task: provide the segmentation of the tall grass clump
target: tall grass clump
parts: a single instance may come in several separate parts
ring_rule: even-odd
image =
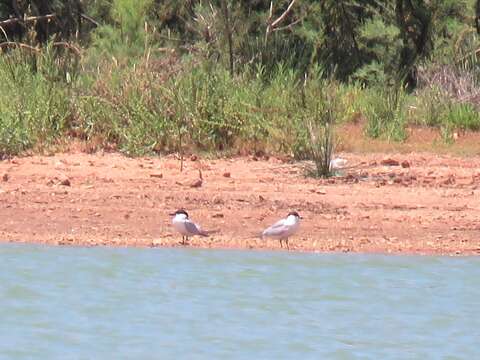
[[[440,128],[442,125],[442,120],[445,114],[448,110],[448,104],[450,101],[447,95],[442,90],[435,86],[427,88],[417,92],[415,101],[413,123],[416,125],[434,127]]]
[[[440,127],[442,138],[446,143],[453,142],[453,133],[456,131],[476,131],[480,130],[480,113],[471,104],[448,102],[445,110],[441,117],[441,127]]]
[[[302,125],[303,123],[306,133],[306,149],[309,159],[313,160],[314,166],[306,169],[309,175],[317,177],[328,177],[332,175],[330,166],[335,146],[334,129],[335,123],[343,117],[338,96],[338,84],[333,80],[328,78],[324,78],[322,72],[317,70],[312,75],[311,79],[306,78],[301,93],[301,99],[303,110],[300,115]]]
[[[69,73],[68,77],[61,71],[66,70],[60,66],[50,48],[35,51],[31,50],[26,55],[24,49],[14,49],[0,57],[0,156],[13,155],[32,147],[40,149],[55,143],[60,135],[64,134],[71,116],[70,100],[68,94],[69,83],[74,76],[74,71]]]
[[[367,89],[367,102],[365,111],[367,118],[366,134],[373,138],[378,138],[384,136],[389,140],[400,141],[404,141],[408,135],[405,130],[406,122],[406,107],[407,95],[405,90],[401,85],[389,86],[377,86]]]
[[[220,151],[229,150],[237,146],[241,146],[242,142],[257,141],[251,131],[259,123],[257,117],[251,115],[250,107],[255,100],[255,82],[251,82],[241,77],[234,77],[224,68],[211,66],[208,62],[203,64],[190,66],[187,71],[182,71],[176,78],[166,82],[165,86],[168,95],[166,100],[172,110],[174,124],[178,137],[182,136],[182,144],[205,151]]]
[[[473,105],[469,104],[461,103],[452,103],[448,105],[448,111],[444,116],[443,122],[447,124],[451,124],[455,129],[466,131],[466,130],[475,131],[480,130],[480,114],[477,109],[475,109]]]
[[[128,155],[142,155],[157,152],[174,150],[175,145],[174,132],[175,111],[167,100],[169,99],[161,73],[157,72],[154,65],[144,62],[133,68],[127,65],[123,65],[110,61],[105,61],[89,82],[89,90],[77,96],[76,118],[75,131],[78,137],[84,139],[92,150],[108,147],[119,150]]]
[[[164,152],[177,151],[182,153],[187,150],[218,151],[235,150],[264,147],[268,132],[263,109],[263,97],[260,81],[244,76],[232,77],[228,71],[221,67],[212,66],[208,63],[193,63],[173,59],[173,65],[165,61],[162,67],[150,59],[134,67],[106,62],[103,69],[97,72],[89,92],[78,97],[78,110],[77,133],[88,141],[102,140],[97,146],[105,146],[104,141],[115,144],[119,150],[131,155],[137,155],[155,152]]]
[[[222,150],[231,146],[240,133],[242,125],[242,118],[240,115],[237,100],[234,96],[237,88],[241,88],[246,84],[240,84],[234,80],[226,69],[212,67],[207,64],[193,68],[187,73],[181,75],[181,81],[179,82],[181,95],[184,99],[181,104],[185,106],[189,114],[188,129],[192,143],[201,149],[213,149]]]
[[[305,131],[300,125],[300,120],[298,115],[301,108],[301,103],[299,95],[301,90],[300,85],[300,75],[292,69],[284,65],[284,63],[279,63],[269,76],[265,72],[265,68],[257,66],[256,79],[258,90],[255,101],[250,108],[249,112],[256,115],[261,116],[262,125],[266,136],[266,141],[274,152],[278,152],[289,153],[297,158],[305,158],[305,146],[304,135]]]

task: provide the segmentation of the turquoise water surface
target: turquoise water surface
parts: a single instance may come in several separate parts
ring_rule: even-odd
[[[76,248],[5,244],[0,246],[0,359],[480,359],[480,258],[467,258],[266,252],[174,249]]]

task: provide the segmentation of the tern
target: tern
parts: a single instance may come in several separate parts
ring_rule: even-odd
[[[197,235],[206,237],[209,235],[208,232],[201,229],[200,226],[191,221],[188,214],[185,210],[181,209],[169,215],[174,216],[172,220],[173,227],[182,235],[182,244],[185,245],[188,240],[188,237]]]
[[[281,247],[283,248],[283,242],[285,239],[287,250],[289,250],[288,238],[297,232],[299,227],[301,218],[299,214],[295,211],[288,213],[286,218],[280,220],[271,226],[264,230],[262,234],[262,238],[269,237],[279,239]]]

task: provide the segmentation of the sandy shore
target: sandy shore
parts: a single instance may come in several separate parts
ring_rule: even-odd
[[[343,176],[325,180],[305,178],[300,164],[290,164],[277,158],[259,159],[248,157],[220,160],[187,159],[183,173],[179,172],[179,161],[173,156],[158,158],[127,158],[119,154],[98,154],[71,153],[52,156],[33,156],[0,161],[0,240],[7,241],[41,243],[64,245],[159,246],[180,246],[181,237],[173,232],[168,214],[178,208],[187,208],[192,219],[207,229],[222,230],[208,238],[193,238],[188,246],[210,248],[280,249],[278,240],[263,241],[256,236],[261,230],[291,210],[298,210],[304,218],[299,233],[290,240],[291,250],[329,252],[365,252],[466,255],[480,254],[480,157],[464,158],[419,153],[401,154],[341,154],[352,167]],[[204,181],[199,185],[199,168]]]

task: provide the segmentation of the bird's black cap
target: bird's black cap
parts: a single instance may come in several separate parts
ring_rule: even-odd
[[[183,214],[188,218],[189,216],[187,212],[183,209],[180,209],[176,211],[175,212],[170,214],[170,215],[174,216],[179,214]]]
[[[291,215],[296,217],[301,218],[299,214],[297,213],[299,212],[293,211],[292,211],[288,213],[288,216],[292,216]]]

